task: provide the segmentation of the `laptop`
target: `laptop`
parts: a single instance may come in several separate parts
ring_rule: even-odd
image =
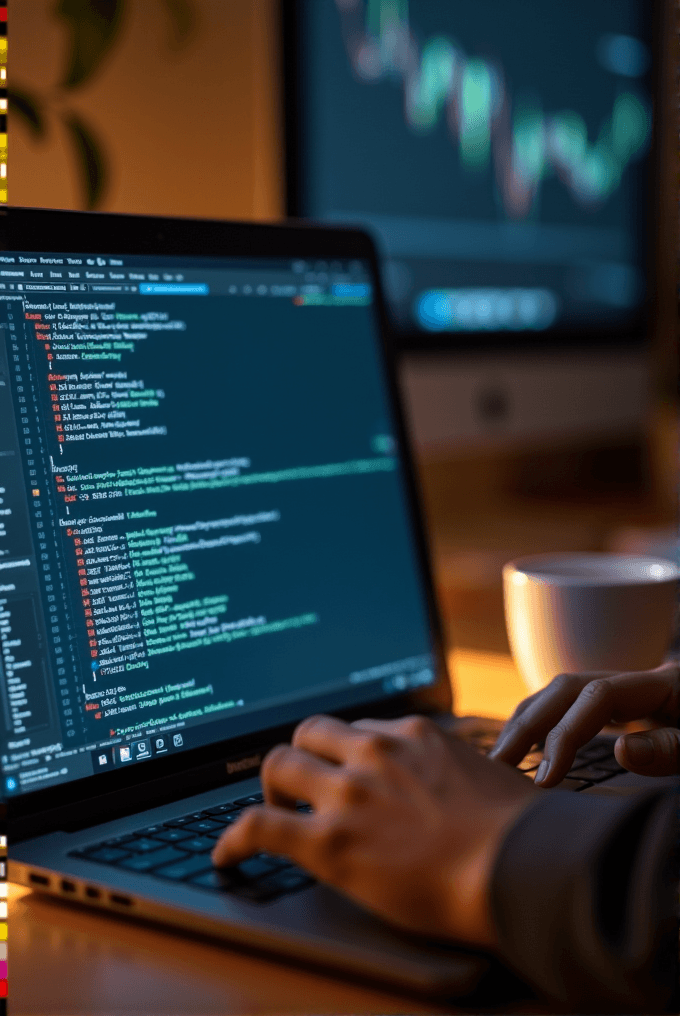
[[[246,806],[262,800],[257,770],[270,747],[289,738],[300,719],[320,711],[351,719],[425,713],[451,723],[453,707],[404,426],[401,418],[372,241],[361,231],[304,226],[271,226],[10,208],[0,216],[0,593],[2,782],[9,809],[9,879],[69,901],[197,932],[421,992],[463,996],[478,988],[489,971],[490,959],[448,944],[425,942],[387,926],[285,859],[260,855],[245,862],[228,879],[211,868],[210,849]],[[470,732],[482,748],[493,742],[494,732],[474,724]],[[593,766],[605,753],[592,744],[581,762]],[[573,788],[593,787],[594,773]]]

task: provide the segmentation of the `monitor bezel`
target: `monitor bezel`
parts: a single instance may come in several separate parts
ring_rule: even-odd
[[[379,351],[396,428],[403,469],[407,508],[427,611],[432,650],[435,661],[435,681],[431,686],[333,712],[348,721],[362,717],[453,711],[453,700],[418,488],[397,383],[393,350],[386,335],[386,313],[380,286],[377,257],[372,240],[366,233],[349,229],[304,225],[234,223],[223,221],[64,211],[11,207],[0,212],[0,250],[46,253],[79,253],[166,256],[237,257],[355,258],[367,261],[375,281],[375,306],[378,317]],[[55,828],[73,827],[126,813],[243,778],[243,774],[229,777],[225,767],[226,759],[265,754],[274,744],[289,740],[297,724],[304,718],[304,710],[295,721],[135,765],[7,798],[13,840]]]
[[[646,200],[640,203],[636,217],[638,233],[644,252],[642,262],[646,280],[646,298],[627,326],[601,324],[594,326],[559,325],[542,331],[494,332],[450,332],[400,328],[390,314],[388,300],[386,321],[392,344],[401,351],[411,353],[447,352],[485,355],[542,352],[628,350],[641,350],[648,346],[656,311],[656,254],[660,233],[655,196],[661,176],[661,136],[663,129],[659,113],[663,91],[663,0],[638,0],[646,28],[646,34],[656,58],[648,77],[654,112],[650,152],[647,158],[644,189]],[[312,222],[306,200],[305,133],[302,98],[308,88],[301,57],[305,30],[305,0],[280,0],[281,80],[284,136],[285,190],[286,216]]]

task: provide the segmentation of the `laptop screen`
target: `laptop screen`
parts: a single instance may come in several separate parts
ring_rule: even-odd
[[[430,631],[378,346],[378,323],[370,265],[360,260],[216,259],[6,251],[0,258],[0,663],[1,753],[5,793],[10,797],[276,726],[315,711],[341,709],[435,682]]]

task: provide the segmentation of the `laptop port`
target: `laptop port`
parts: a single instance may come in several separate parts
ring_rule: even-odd
[[[91,886],[87,886],[85,890],[85,895],[90,898],[95,899],[99,899],[101,895],[100,890],[96,888]]]
[[[61,888],[64,893],[76,893],[76,885],[72,882],[66,879],[62,879],[61,884]]]
[[[116,894],[110,894],[109,898],[111,902],[118,905],[127,906],[131,906],[132,902],[131,898],[122,895]]]
[[[50,886],[50,879],[46,876],[33,872],[29,873],[29,881],[36,884],[46,886]]]

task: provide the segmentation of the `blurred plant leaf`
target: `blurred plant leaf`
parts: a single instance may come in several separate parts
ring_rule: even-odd
[[[34,138],[38,140],[45,137],[47,128],[43,115],[42,102],[35,96],[23,90],[14,87],[8,90],[8,106],[11,113],[17,115],[29,129]]]
[[[74,149],[80,173],[84,199],[84,207],[90,211],[99,205],[103,197],[108,182],[105,156],[99,142],[90,129],[76,114],[69,113],[64,115],[63,119]]]
[[[195,8],[191,0],[162,0],[169,17],[170,24],[169,47],[174,50],[179,50],[188,42],[195,31],[197,24],[197,17]]]
[[[119,32],[125,0],[58,0],[55,11],[56,16],[66,22],[71,35],[69,56],[67,70],[61,82],[62,88],[71,89],[80,86],[98,70],[102,61],[113,44]]]

